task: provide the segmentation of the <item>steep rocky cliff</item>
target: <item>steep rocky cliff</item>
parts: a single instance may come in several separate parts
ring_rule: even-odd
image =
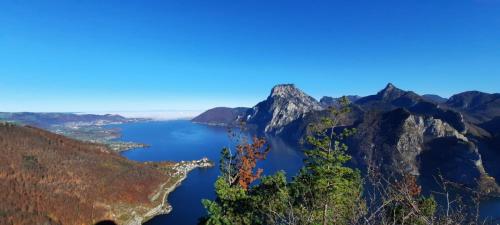
[[[484,138],[483,143],[480,147],[480,152],[483,157],[484,165],[489,174],[495,178],[496,180],[500,181],[500,167],[498,163],[500,160],[500,116],[493,119],[480,125],[480,127],[488,131],[490,136]]]
[[[283,85],[278,85],[273,88],[269,97],[264,101],[258,104],[252,109],[248,119],[248,123],[256,125],[259,130],[271,134],[280,134],[285,126],[296,120],[305,116],[309,112],[323,109],[319,102],[310,96],[306,94],[291,84],[287,84]]]
[[[405,109],[401,108],[381,114],[375,113],[366,115],[363,122],[358,127],[358,133],[352,143],[358,162],[368,165],[377,167],[387,174],[397,175],[407,173],[421,176],[430,181],[440,173],[448,180],[471,187],[478,187],[482,182],[491,184],[491,179],[483,166],[483,162],[476,143],[468,139],[464,133],[459,131],[445,121],[430,116],[416,115]]]

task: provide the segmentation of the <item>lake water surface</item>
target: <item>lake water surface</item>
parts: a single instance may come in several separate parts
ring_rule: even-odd
[[[231,145],[231,141],[228,137],[226,128],[215,127],[191,123],[190,121],[171,121],[136,123],[117,125],[122,131],[122,140],[144,143],[152,146],[144,149],[136,149],[124,152],[124,156],[132,160],[141,161],[170,161],[195,160],[207,157],[218,164],[220,152],[223,147]],[[173,206],[173,210],[170,214],[156,217],[147,223],[148,225],[173,224],[177,225],[188,224],[196,224],[199,218],[207,214],[201,203],[201,199],[214,199],[215,197],[213,185],[219,173],[217,164],[216,167],[207,169],[196,169],[189,174],[187,178],[168,198],[168,202]],[[302,153],[295,148],[290,147],[278,139],[268,139],[272,149],[267,158],[260,166],[266,174],[274,173],[280,170],[284,170],[291,174],[295,174],[300,168],[302,164]]]
[[[132,160],[141,161],[172,161],[195,160],[207,157],[218,164],[220,152],[223,147],[232,145],[226,129],[221,127],[215,127],[191,123],[190,121],[180,120],[176,121],[148,122],[117,125],[122,131],[122,140],[148,144],[152,146],[144,149],[136,149],[122,153],[124,156]],[[147,223],[147,225],[169,225],[197,224],[199,218],[205,215],[205,210],[201,203],[201,199],[214,199],[215,197],[213,185],[219,173],[217,164],[216,167],[207,169],[194,169],[187,178],[168,198],[168,202],[173,206],[173,210],[170,214],[156,217]],[[260,166],[264,169],[264,174],[271,174],[283,169],[293,175],[299,170],[302,164],[303,156],[297,146],[292,147],[275,138],[268,139],[272,149],[267,158]],[[500,216],[500,200],[491,200],[484,203],[481,210],[484,215],[496,218]]]

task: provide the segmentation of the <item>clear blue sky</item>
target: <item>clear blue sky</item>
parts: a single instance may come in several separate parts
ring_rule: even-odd
[[[490,92],[500,92],[500,0],[428,0],[361,1],[357,0],[334,1],[294,0],[272,1],[162,0],[127,1],[123,0],[53,0],[47,1],[1,0],[0,8],[0,111],[83,111],[176,109],[181,110],[199,110],[217,106],[251,106],[266,97],[274,83],[294,83],[317,99],[323,95],[338,96],[345,94],[370,95],[383,88],[388,81],[402,88],[422,93],[433,93],[445,96],[472,89]]]

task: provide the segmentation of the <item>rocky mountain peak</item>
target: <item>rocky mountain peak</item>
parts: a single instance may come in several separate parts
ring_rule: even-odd
[[[406,92],[402,90],[401,90],[391,83],[388,83],[384,89],[379,92],[378,93],[377,95],[383,98],[391,98],[398,97],[404,94]]]
[[[265,132],[277,134],[281,132],[284,126],[297,119],[300,118],[310,111],[319,110],[323,109],[318,101],[297,88],[292,84],[281,84],[283,85],[278,85],[273,88],[269,97],[264,101],[258,104],[252,109],[253,111],[249,118],[249,122],[258,126]]]
[[[302,111],[318,110],[322,109],[320,103],[315,99],[302,91],[293,84],[282,84],[274,86],[272,90],[270,95],[265,102],[267,102],[275,107],[279,108],[288,109],[284,107],[289,105],[300,108],[304,108],[304,110]]]
[[[286,98],[290,97],[301,96],[305,95],[302,91],[297,88],[296,88],[294,84],[282,84],[274,86],[271,92],[270,97],[281,97]]]
[[[356,101],[356,104],[360,105],[366,109],[383,109],[388,110],[393,109],[399,107],[404,107],[408,108],[413,106],[422,100],[420,96],[413,92],[409,91],[405,91],[398,88],[391,83],[389,83],[385,88],[380,91],[375,95],[368,96],[360,99]]]
[[[386,90],[395,89],[396,88],[393,84],[389,82],[386,86],[385,88]]]

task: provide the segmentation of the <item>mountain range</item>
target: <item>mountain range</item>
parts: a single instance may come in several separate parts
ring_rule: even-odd
[[[122,123],[134,121],[139,119],[131,119],[118,115],[107,114],[103,115],[87,114],[65,113],[45,113],[23,112],[14,113],[8,112],[0,112],[0,121],[7,121],[14,122],[46,129],[52,126],[57,125],[62,125],[70,123],[90,123],[94,124],[98,122],[103,124],[118,123]]]
[[[348,96],[351,101],[351,112],[341,118],[339,126],[357,128],[357,134],[349,141],[350,153],[353,157],[353,164],[363,170],[375,166],[385,173],[394,175],[408,173],[419,176],[422,182],[432,182],[439,173],[446,179],[457,184],[495,194],[499,194],[500,168],[496,163],[500,158],[500,94],[491,94],[475,91],[460,93],[447,99],[434,95],[419,95],[414,92],[402,90],[390,83],[378,93],[366,97]],[[224,113],[220,113],[221,108],[209,110],[192,120],[197,123],[214,124],[230,126],[243,122],[262,134],[279,136],[290,142],[301,143],[307,135],[310,135],[309,124],[321,123],[321,118],[331,116],[330,109],[338,106],[336,102],[337,98],[325,97],[318,101],[291,84],[275,85],[267,99],[250,108],[223,108]]]

